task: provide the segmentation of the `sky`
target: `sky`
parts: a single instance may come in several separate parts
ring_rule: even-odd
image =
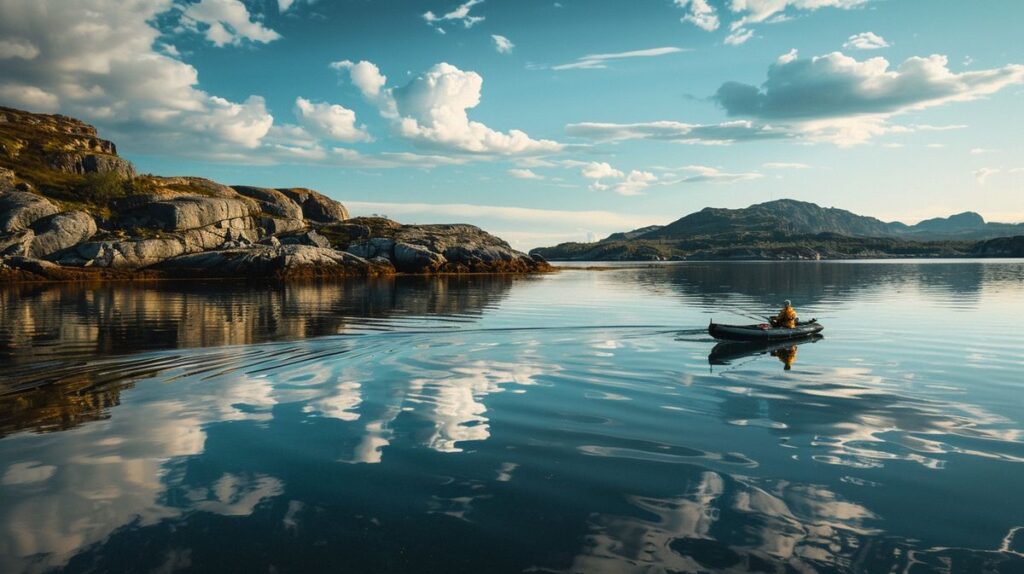
[[[407,223],[460,222],[477,224],[522,249],[568,241],[584,241],[651,224],[664,224],[707,206],[735,208],[773,199],[794,198],[905,223],[972,210],[993,221],[1024,222],[1024,3],[1019,0],[426,0],[0,0],[0,105],[71,115],[94,124],[144,173],[205,176],[228,184],[314,188],[346,204],[354,215],[382,214]]]

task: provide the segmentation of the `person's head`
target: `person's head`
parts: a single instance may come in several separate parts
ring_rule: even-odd
[[[784,307],[790,307],[792,306],[791,301],[787,299],[783,303]]]

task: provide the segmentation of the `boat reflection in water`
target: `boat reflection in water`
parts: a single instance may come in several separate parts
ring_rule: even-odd
[[[820,335],[813,335],[800,339],[773,342],[755,341],[726,341],[717,343],[708,356],[709,365],[713,366],[731,365],[743,358],[769,355],[778,359],[784,366],[784,370],[791,370],[792,366],[796,361],[798,346],[808,343],[815,343],[825,338]]]

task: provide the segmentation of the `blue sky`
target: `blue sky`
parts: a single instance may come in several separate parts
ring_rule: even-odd
[[[996,221],[1024,221],[1024,42],[1019,38],[1024,4],[1014,0],[967,2],[928,0],[493,0],[400,2],[303,0],[0,0],[0,104],[72,115],[94,123],[142,170],[163,175],[202,175],[231,184],[314,187],[344,202],[357,214],[382,213],[405,222],[471,222],[501,235],[520,248],[591,238],[652,223],[665,223],[704,206],[738,207],[785,196],[907,222],[972,209]]]

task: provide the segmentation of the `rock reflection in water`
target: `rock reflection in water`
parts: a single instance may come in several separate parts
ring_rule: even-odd
[[[537,278],[496,275],[469,276],[407,277],[376,280],[320,283],[296,283],[275,287],[225,283],[161,283],[145,285],[16,285],[0,287],[0,360],[7,364],[37,362],[50,354],[55,358],[89,358],[147,350],[253,344],[271,340],[298,339],[342,333],[353,328],[388,328],[388,319],[405,316],[436,316],[454,320],[475,316],[498,303],[516,282],[530,282]]]
[[[149,350],[253,344],[270,340],[299,339],[357,331],[387,330],[404,317],[437,317],[444,321],[470,320],[505,297],[514,282],[531,279],[509,276],[403,278],[391,280],[288,285],[275,288],[246,288],[229,284],[191,285],[162,284],[154,286],[113,285],[89,288],[73,285],[45,286],[14,286],[0,289],[0,360],[6,367],[0,375],[0,436],[26,428],[40,432],[69,429],[83,422],[105,418],[110,408],[120,404],[120,391],[135,384],[135,377],[145,377],[176,362],[177,357],[122,363],[114,376],[104,367],[83,367],[68,360],[87,359],[94,362],[108,356]],[[48,384],[59,379],[60,385]]]

